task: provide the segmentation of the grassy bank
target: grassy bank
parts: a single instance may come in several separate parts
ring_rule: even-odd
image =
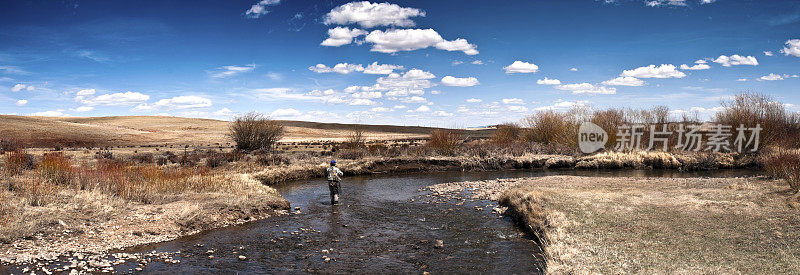
[[[792,192],[781,181],[758,178],[741,178],[723,179],[592,178],[559,176],[536,179],[520,179],[503,185],[512,186],[499,196],[500,203],[510,208],[508,212],[530,230],[540,236],[545,246],[548,273],[558,274],[570,273],[793,273],[800,269],[800,217],[788,201]]]
[[[1,171],[0,193],[0,260],[7,263],[22,262],[77,252],[94,253],[149,243],[165,241],[204,230],[236,224],[278,214],[288,209],[289,203],[273,189],[255,180],[249,175],[232,171],[216,171],[203,167],[163,166],[140,164],[105,158],[86,160],[75,159],[60,153],[50,153],[43,156],[26,155],[22,150],[6,155]]]

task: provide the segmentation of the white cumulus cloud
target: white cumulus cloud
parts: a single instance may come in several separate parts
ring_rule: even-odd
[[[712,62],[718,63],[725,67],[730,67],[734,65],[750,65],[755,66],[759,64],[756,58],[752,56],[741,56],[736,54],[731,56],[721,55],[716,59]]]
[[[134,109],[139,110],[167,109],[182,109],[201,108],[208,107],[212,106],[212,102],[210,99],[198,96],[179,96],[167,99],[162,99],[152,104],[143,104],[139,105]]]
[[[759,80],[768,81],[784,80],[784,78],[783,76],[772,73],[768,74],[770,75],[763,76],[759,78]]]
[[[26,100],[22,99],[24,100],[19,100],[14,104],[18,106],[23,106],[27,104],[28,102],[28,100]]]
[[[223,66],[213,71],[209,72],[210,76],[214,78],[221,78],[230,77],[239,74],[252,71],[255,69],[256,65],[254,64],[250,64],[241,66],[235,65]]]
[[[556,86],[556,89],[563,90],[572,91],[573,94],[616,94],[616,88],[609,88],[602,86],[598,87],[589,83],[578,83],[576,84],[568,84]]]
[[[524,100],[517,98],[505,98],[507,99],[502,99],[503,104],[516,105],[520,105],[525,104],[524,101]]]
[[[76,99],[81,103],[87,106],[128,106],[146,102],[151,97],[142,93],[134,92],[125,92],[121,93],[104,94],[99,96],[93,97],[77,96]]]
[[[367,34],[367,32],[363,30],[355,28],[351,29],[346,27],[336,27],[328,30],[328,38],[321,42],[321,45],[326,46],[338,47],[344,45],[352,43],[354,38]]]
[[[670,64],[663,64],[659,66],[651,65],[645,67],[641,67],[631,70],[624,70],[621,76],[640,78],[682,78],[686,76],[685,73],[678,71],[674,65]]]
[[[262,0],[251,6],[251,8],[246,11],[245,15],[250,18],[258,18],[265,14],[270,13],[269,12],[266,7],[269,6],[276,5],[280,3],[280,0]]]
[[[645,85],[645,82],[637,78],[629,76],[621,76],[616,78],[602,82],[603,85],[614,86],[641,86]]]
[[[292,108],[287,108],[285,109],[278,109],[269,114],[271,115],[269,116],[278,118],[283,117],[294,117],[302,115],[302,112]]]
[[[561,81],[557,79],[549,79],[546,77],[543,79],[541,79],[537,80],[537,84],[544,85],[560,85],[561,83]]]
[[[369,65],[365,68],[363,72],[366,74],[384,74],[384,75],[393,73],[394,70],[403,70],[404,68],[405,67],[399,65],[385,64],[378,64],[377,62],[373,62],[373,63]]]
[[[451,51],[461,51],[468,55],[474,55],[478,54],[477,48],[474,44],[470,44],[467,40],[459,38],[451,41],[446,40],[433,29],[390,29],[385,31],[379,30],[372,31],[366,36],[365,41],[373,44],[371,51],[386,53],[394,53],[400,51],[410,51],[432,47],[442,50]]]
[[[536,65],[532,63],[516,60],[518,61],[515,61],[510,65],[503,68],[507,74],[520,73],[534,73],[538,71],[539,69],[540,68]]]
[[[687,64],[682,64],[680,67],[680,69],[685,70],[705,70],[710,69],[710,66],[706,64],[696,64],[692,66],[688,66]]]
[[[800,39],[792,39],[785,42],[786,47],[784,47],[780,52],[785,54],[783,55],[791,55],[796,57],[800,57]]]
[[[331,73],[348,74],[352,72],[360,71],[364,71],[364,67],[359,64],[340,63],[335,65],[333,67],[329,67],[323,64],[318,64],[314,66],[309,67],[308,69],[317,73]]]
[[[442,83],[447,86],[468,87],[472,86],[479,85],[479,83],[478,79],[474,77],[460,78],[455,77],[451,76],[446,76],[441,79]]]
[[[24,89],[25,89],[26,85],[24,84],[15,84],[10,90],[13,92],[18,92]]]
[[[484,100],[475,98],[469,98],[471,99],[467,99],[466,102],[471,103],[480,103]]]
[[[409,18],[420,16],[425,16],[425,12],[414,8],[401,7],[397,4],[385,3],[371,3],[367,1],[353,2],[336,7],[324,16],[323,23],[327,25],[334,24],[344,25],[353,24],[358,24],[365,28],[371,28],[379,26],[411,27],[416,24]]]

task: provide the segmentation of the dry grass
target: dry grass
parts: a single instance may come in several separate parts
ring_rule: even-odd
[[[661,179],[653,178],[592,178],[559,176],[534,179],[521,179],[516,181],[517,187],[507,190],[501,197],[501,201],[528,226],[540,235],[545,245],[548,273],[556,274],[631,273],[699,273],[770,274],[793,273],[800,269],[800,233],[797,229],[800,219],[796,211],[785,203],[786,189],[778,181],[750,178],[719,179],[715,178]]]

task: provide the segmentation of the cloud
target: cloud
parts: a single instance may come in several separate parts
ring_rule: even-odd
[[[449,117],[454,115],[451,113],[445,112],[447,111],[440,111],[442,110],[433,112],[434,117],[435,116],[444,117]]]
[[[579,69],[574,67],[569,70],[571,71],[578,71]]]
[[[266,74],[267,77],[274,81],[278,81],[283,80],[283,75],[279,73],[274,72],[270,72]]]
[[[80,50],[75,53],[78,56],[86,58],[94,61],[100,63],[104,63],[109,61],[111,60],[107,57],[100,55],[93,51],[87,50]]]
[[[26,85],[24,84],[15,84],[10,90],[13,92],[18,92],[26,88]]]
[[[38,116],[57,117],[65,117],[70,115],[63,113],[61,112],[63,111],[45,111],[43,112],[37,112],[29,114],[29,116]]]
[[[393,110],[385,107],[375,107],[370,109],[370,111],[374,112],[379,112],[377,113],[384,112],[390,112]]]
[[[591,84],[587,83],[579,83],[575,84],[569,84],[556,86],[556,89],[563,90],[572,91],[573,94],[616,94],[616,88],[608,88],[603,86],[597,87]]]
[[[365,91],[363,92],[359,92],[351,94],[351,97],[354,98],[373,99],[381,98],[383,94],[379,91]]]
[[[413,8],[405,8],[395,4],[385,3],[371,3],[366,0],[361,2],[352,2],[336,7],[324,16],[323,23],[327,25],[334,24],[344,25],[353,24],[357,24],[365,28],[372,28],[378,26],[413,27],[416,24],[409,18],[420,16],[424,17],[426,12]]]
[[[483,61],[479,60],[474,60],[476,61],[472,61],[471,64],[478,65],[482,65],[484,64]]]
[[[288,88],[263,88],[250,90],[248,92],[263,100],[289,100],[312,101],[320,101],[324,102],[330,99],[324,96],[320,96],[308,94],[292,93],[292,89]]]
[[[348,74],[352,72],[359,71],[364,71],[363,65],[358,64],[340,63],[331,68],[323,64],[318,64],[314,66],[309,67],[308,69],[317,73],[333,73],[331,72],[342,74]]]
[[[446,76],[441,79],[442,83],[447,86],[468,87],[474,86],[480,84],[477,78],[473,77],[462,78],[458,78],[450,76]]]
[[[461,51],[468,55],[474,55],[478,54],[477,48],[474,44],[470,44],[467,40],[459,38],[455,40],[450,41],[443,39],[434,29],[390,29],[385,31],[379,30],[372,31],[366,36],[365,41],[373,44],[371,51],[386,53],[394,53],[400,51],[410,51],[432,47],[442,50],[451,51]]]
[[[543,79],[541,79],[537,80],[537,84],[544,85],[558,85],[562,84],[560,80],[556,79],[549,79],[546,77]]]
[[[647,0],[649,1],[645,1],[645,4],[650,7],[667,6],[687,6],[686,1],[687,0]],[[712,0],[701,0],[704,1],[714,1]],[[707,2],[710,3],[712,2]]]
[[[94,110],[94,107],[88,106],[81,106],[77,108],[76,107],[75,111],[80,112],[85,112]]]
[[[683,72],[678,71],[674,65],[670,64],[663,64],[657,67],[654,65],[650,65],[646,67],[641,67],[631,70],[624,70],[621,76],[640,78],[682,78],[686,76]]]
[[[645,85],[645,82],[637,78],[628,76],[621,76],[616,78],[602,82],[603,85],[614,86],[641,86]]]
[[[512,105],[520,105],[525,104],[524,101],[524,100],[517,98],[505,98],[507,99],[502,99],[503,104]]]
[[[682,64],[680,67],[680,69],[685,70],[705,70],[710,69],[710,66],[706,64],[698,64],[691,66],[686,65],[688,64]]]
[[[730,67],[734,65],[748,65],[757,66],[758,62],[756,58],[752,56],[748,56],[744,57],[744,56],[735,55],[729,56],[721,55],[716,59],[712,62],[718,63],[725,67]]]
[[[105,94],[95,97],[86,97],[86,95],[82,95],[80,93],[76,96],[76,100],[84,105],[89,106],[128,106],[143,103],[149,100],[150,96],[141,93],[135,92],[127,92],[121,93]],[[81,90],[84,91],[94,91],[92,90]]]
[[[213,115],[220,116],[230,116],[234,114],[235,113],[231,110],[227,108],[223,108],[221,109],[216,111],[212,113]]]
[[[267,6],[271,6],[276,5],[280,3],[280,0],[262,0],[252,5],[251,8],[246,11],[245,14],[248,18],[258,18],[268,13]]]
[[[409,110],[408,112],[429,112],[430,110],[429,106],[421,105],[419,107],[413,110]]]
[[[365,68],[363,72],[366,74],[384,74],[384,75],[393,73],[394,70],[403,70],[404,68],[405,67],[399,65],[385,64],[378,64],[377,62],[373,62],[373,63],[369,65]]]
[[[437,90],[433,90],[429,92],[433,95],[436,95],[441,94],[441,91]]]
[[[201,108],[208,107],[212,106],[212,102],[210,99],[198,96],[178,96],[168,99],[162,99],[158,101],[153,104],[143,104],[139,105],[134,109],[139,110],[145,110],[162,109],[160,108],[169,109],[182,109]]]
[[[767,81],[771,81],[784,80],[784,77],[780,76],[782,75],[778,75],[771,73],[769,75],[763,76],[758,79],[760,80]]]
[[[552,105],[535,108],[534,110],[538,111],[551,110],[566,110],[575,107],[588,106],[590,102],[586,101],[566,101],[559,99]]]
[[[363,30],[355,28],[351,29],[346,27],[336,27],[328,30],[328,38],[321,42],[321,45],[326,46],[330,46],[337,47],[348,44],[352,43],[353,39],[359,36],[368,34]]]
[[[741,82],[747,81],[747,78],[741,78],[739,79],[735,80]]]
[[[401,102],[406,103],[426,103],[427,101],[428,100],[424,98],[419,96],[413,96],[409,97],[401,99]]]
[[[359,98],[352,100],[347,104],[354,106],[367,106],[378,105],[378,103],[369,99]]]
[[[294,117],[302,115],[302,112],[292,108],[288,108],[286,109],[278,109],[270,113],[270,117],[277,117],[275,118],[284,117]]]
[[[784,47],[780,52],[785,54],[783,55],[791,55],[796,57],[800,57],[800,39],[793,39],[785,41],[785,45],[788,47]]]
[[[467,99],[466,102],[471,103],[480,103],[484,100],[481,99],[471,98],[469,99]]]
[[[762,53],[766,56],[772,56],[774,55],[772,51],[765,51]]]
[[[504,67],[503,68],[507,74],[520,73],[534,73],[538,71],[539,67],[535,64],[517,60],[518,61],[514,61],[511,65]]]
[[[528,112],[528,108],[524,106],[507,106],[508,111],[515,112]]]
[[[0,71],[1,71],[8,74],[20,74],[18,75],[30,74],[30,73],[16,66],[0,66]]]
[[[253,71],[257,65],[254,64],[247,64],[249,65],[240,66],[232,65],[219,67],[217,70],[209,72],[210,76],[214,78],[223,78],[228,77],[247,72]]]
[[[28,102],[28,100],[23,100],[25,99],[16,101],[15,105],[19,106],[23,106],[27,104]]]

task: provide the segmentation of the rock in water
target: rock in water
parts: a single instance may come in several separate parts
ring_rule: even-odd
[[[443,242],[442,240],[436,240],[434,246],[435,248],[442,249],[444,247]]]

